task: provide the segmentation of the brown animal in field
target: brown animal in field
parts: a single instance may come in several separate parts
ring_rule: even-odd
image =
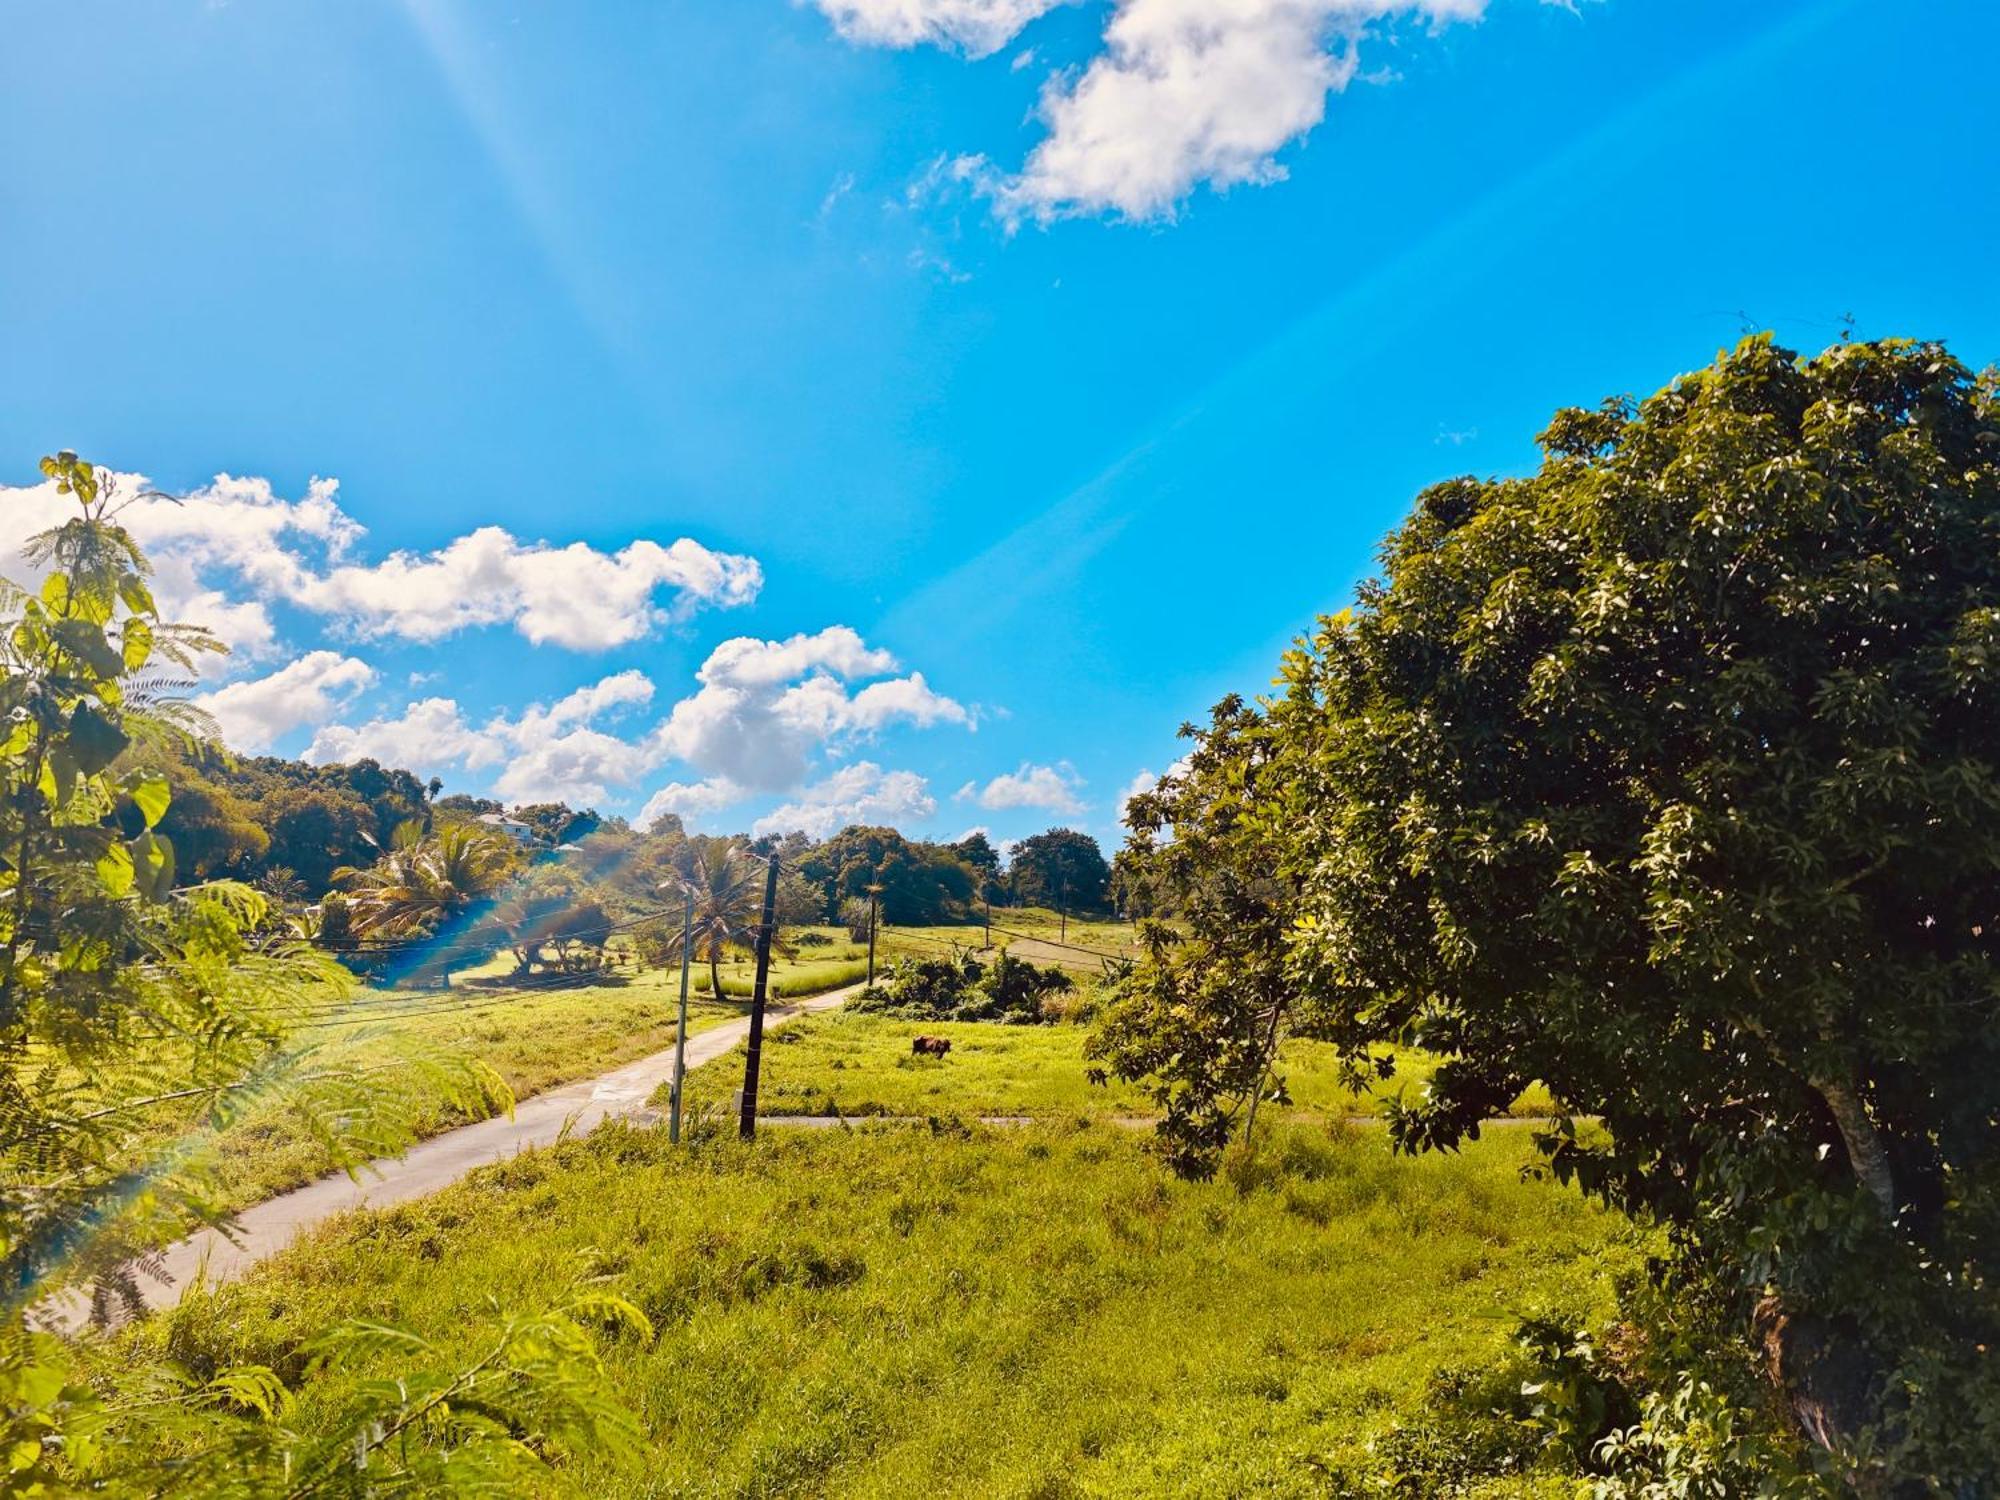
[[[951,1041],[947,1038],[919,1035],[912,1039],[912,1055],[942,1058],[950,1051]]]

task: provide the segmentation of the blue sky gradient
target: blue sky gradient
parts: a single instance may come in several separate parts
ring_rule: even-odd
[[[612,553],[641,537],[755,558],[763,579],[753,604],[677,607],[619,643],[575,650],[499,622],[419,637],[265,588],[273,636],[210,689],[261,680],[312,650],[360,663],[304,718],[267,709],[268,744],[288,753],[444,694],[469,726],[515,724],[502,759],[414,766],[476,791],[572,723],[637,750],[576,774],[604,809],[635,813],[663,786],[715,781],[721,749],[694,765],[659,727],[724,639],[783,640],[841,624],[896,661],[846,675],[848,689],[915,674],[963,714],[855,713],[824,723],[795,766],[766,766],[696,821],[736,829],[790,806],[829,826],[851,805],[923,833],[1016,836],[1064,821],[1112,838],[1121,787],[1176,757],[1175,728],[1228,690],[1260,690],[1289,638],[1346,597],[1419,487],[1450,474],[1521,472],[1552,408],[1655,387],[1755,327],[1807,348],[1853,333],[1945,336],[1973,364],[2000,358],[2000,146],[1992,94],[2000,14],[1980,0],[1597,0],[1572,6],[1489,0],[1478,20],[1392,15],[1354,43],[1357,75],[1254,183],[1192,183],[1170,212],[1136,221],[1101,207],[1009,219],[997,198],[1054,128],[1037,102],[1103,57],[1112,6],[1075,3],[1032,19],[990,57],[839,32],[820,6],[783,1],[103,0],[0,6],[9,44],[0,56],[0,484],[32,486],[36,457],[63,445],[177,491],[251,475],[291,502],[330,476],[361,562],[440,549],[479,527]],[[627,672],[653,685],[538,728],[528,710]]]

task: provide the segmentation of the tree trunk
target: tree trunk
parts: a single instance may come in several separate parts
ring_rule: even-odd
[[[724,997],[719,974],[719,955],[718,950],[712,947],[708,955],[708,961],[710,969],[712,997],[718,1002]]]
[[[1777,1296],[1767,1296],[1755,1309],[1752,1329],[1762,1350],[1766,1371],[1780,1391],[1799,1429],[1813,1444],[1838,1454],[1861,1432],[1881,1418],[1877,1395],[1882,1365],[1851,1319],[1790,1313]]]
[[[1877,1202],[1885,1217],[1893,1217],[1898,1207],[1893,1171],[1886,1145],[1855,1090],[1846,1082],[1816,1078],[1811,1082],[1826,1104],[1840,1131],[1851,1166],[1859,1182]]]

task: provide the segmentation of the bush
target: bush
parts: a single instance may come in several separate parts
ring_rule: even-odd
[[[916,1020],[939,1021],[996,1021],[1015,1024],[1041,1023],[1064,1018],[1059,999],[1074,990],[1073,981],[1058,968],[1044,968],[1009,956],[1003,950],[988,967],[969,952],[952,958],[901,959],[889,967],[881,984],[859,996],[850,1008]]]

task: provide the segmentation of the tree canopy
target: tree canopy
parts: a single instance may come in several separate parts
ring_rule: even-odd
[[[1934,343],[1843,344],[1806,361],[1758,337],[1644,401],[1557,413],[1531,477],[1435,485],[1384,547],[1382,576],[1284,658],[1281,694],[1266,705],[1223,704],[1184,772],[1133,804],[1138,840],[1182,904],[1188,940],[1156,933],[1156,958],[1096,1045],[1105,1062],[1184,1103],[1168,1120],[1183,1162],[1199,1171],[1271,1076],[1275,1044],[1289,1031],[1333,1040],[1360,1071],[1387,1068],[1386,1046],[1421,1046],[1443,1059],[1427,1091],[1406,1099],[1390,1125],[1403,1148],[1453,1147],[1538,1079],[1562,1112],[1541,1143],[1556,1174],[1672,1227],[1684,1255],[1759,1308],[1802,1426],[1844,1453],[1852,1474],[1898,1475],[1970,1494],[2000,1451],[2000,1300],[2000,418],[1994,376],[1975,376]]]
[[[801,872],[823,891],[826,918],[836,919],[844,900],[866,897],[870,887],[879,885],[882,919],[891,923],[918,924],[950,920],[965,915],[974,899],[973,871],[944,846],[912,842],[892,828],[855,826],[845,829],[798,857]]]
[[[1095,838],[1070,828],[1055,828],[1022,840],[1012,850],[1008,878],[1017,904],[1061,907],[1071,911],[1097,911],[1108,907],[1110,869]]]

